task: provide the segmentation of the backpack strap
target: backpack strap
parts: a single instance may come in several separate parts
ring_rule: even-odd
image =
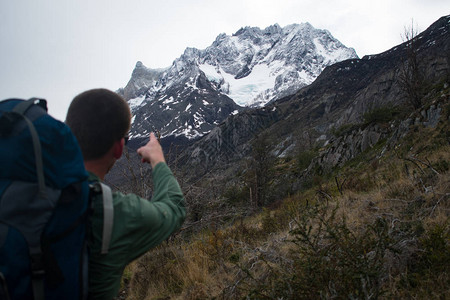
[[[32,121],[28,117],[24,116],[27,111],[32,105],[37,104],[47,111],[46,100],[42,99],[35,98],[31,98],[31,99],[21,102],[15,106],[12,112],[22,117],[26,123],[30,131],[34,151],[36,167],[36,171],[39,190],[39,197],[43,199],[47,199],[47,195],[46,191],[43,165],[41,144],[40,141],[39,136]]]
[[[102,183],[100,183],[101,188],[103,196],[103,226],[102,243],[101,254],[105,254],[108,253],[111,240],[112,232],[114,217],[114,211],[112,197],[112,193],[110,187]]]
[[[114,212],[112,192],[110,187],[100,182],[93,182],[90,186],[93,191],[97,193],[101,193],[103,201],[103,226],[102,241],[101,254],[106,254],[108,253],[112,235],[113,224],[114,220]]]
[[[34,300],[45,300],[44,283],[45,272],[43,254],[41,253],[37,253],[35,254],[30,254],[31,260],[31,269],[32,275],[31,277]]]
[[[17,124],[20,119],[24,120],[26,127],[28,127],[32,141],[36,167],[36,174],[38,186],[38,197],[41,199],[45,199],[50,200],[47,193],[45,182],[45,180],[41,145],[38,133],[32,121],[41,113],[36,114],[31,112],[31,120],[28,116],[27,111],[35,104],[47,112],[46,102],[44,99],[32,98],[28,100],[19,102],[11,111],[3,113],[1,120],[2,127],[6,127],[1,132],[2,136],[7,136],[12,133]],[[45,272],[43,255],[41,246],[30,248],[31,270],[31,279],[33,294],[35,300],[44,300],[44,282]]]
[[[0,299],[10,300],[9,291],[8,293],[8,288],[5,277],[4,277],[3,273],[0,272]]]
[[[12,111],[22,117],[26,123],[29,129],[31,135],[35,158],[37,179],[39,191],[39,198],[44,199],[48,199],[46,190],[41,145],[39,136],[33,123],[25,114],[29,108],[35,104],[42,103],[39,105],[47,111],[46,101],[42,99],[32,98],[16,105]],[[37,253],[31,253],[32,269],[32,280],[33,294],[36,300],[44,300],[44,276],[45,274],[43,262],[43,255],[40,251]]]

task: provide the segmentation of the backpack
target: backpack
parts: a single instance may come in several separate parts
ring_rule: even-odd
[[[112,227],[112,201],[111,190],[104,184],[89,185],[88,175],[84,167],[83,158],[76,139],[67,125],[47,115],[46,100],[33,98],[27,101],[16,99],[9,99],[0,102],[0,299],[88,299],[88,255],[87,238],[89,234],[89,217],[91,213],[91,198],[93,194],[102,193],[104,206],[103,246],[102,252],[107,253]]]

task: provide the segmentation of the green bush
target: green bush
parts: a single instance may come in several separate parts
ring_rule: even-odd
[[[310,164],[314,157],[315,158],[317,156],[317,152],[315,151],[309,150],[311,151],[304,151],[300,152],[297,156],[297,166],[299,170],[303,170],[307,168]]]
[[[240,267],[247,275],[239,287],[247,299],[317,299],[321,298],[356,299],[378,298],[385,293],[386,289],[383,285],[385,279],[384,260],[387,250],[394,251],[394,241],[390,235],[388,222],[382,218],[376,219],[373,224],[369,224],[360,232],[355,232],[349,227],[345,218],[337,216],[337,208],[325,202],[308,205],[299,208],[294,219],[296,228],[290,231],[292,238],[289,242],[293,245],[287,257],[282,259],[278,258],[276,267],[272,262],[274,258],[273,253],[269,250],[258,257],[260,263],[265,264],[265,271],[261,273],[262,267],[254,268],[260,271],[252,271],[247,267]]]
[[[403,298],[436,299],[446,299],[450,294],[448,287],[450,280],[449,274],[450,270],[450,250],[448,226],[436,225],[425,232],[419,241],[419,251],[408,261],[408,272],[401,274],[401,279],[400,284],[396,287],[397,295]]]
[[[378,124],[383,123],[387,123],[391,121],[398,115],[400,111],[397,107],[389,106],[384,106],[377,108],[367,112],[363,115],[363,121],[365,125],[373,124],[374,123]]]
[[[446,231],[444,226],[436,225],[426,232],[427,234],[421,240],[421,245],[423,249],[422,254],[420,258],[420,265],[421,269],[425,269],[434,272],[445,272],[450,271],[450,233]]]
[[[364,232],[356,233],[349,228],[345,219],[336,215],[336,208],[331,208],[326,204],[320,204],[307,210],[297,224],[298,228],[292,231],[294,237],[293,241],[296,246],[295,251],[295,273],[290,284],[299,296],[305,299],[316,298],[320,295],[325,298],[367,298],[371,297],[376,298],[384,292],[381,287],[383,271],[383,258],[387,250],[392,248],[392,240],[389,235],[388,224],[383,218],[378,218],[374,223],[367,226]]]
[[[240,186],[234,185],[227,188],[224,193],[223,196],[227,201],[230,204],[235,205],[239,204],[248,203],[249,195],[249,191],[248,187],[244,186]]]
[[[336,137],[339,137],[344,135],[360,127],[356,124],[345,124],[337,128],[332,128],[330,133]]]

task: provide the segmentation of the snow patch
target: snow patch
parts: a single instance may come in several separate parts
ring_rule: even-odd
[[[238,105],[247,106],[254,104],[259,95],[269,89],[274,88],[276,76],[278,72],[275,70],[279,69],[279,62],[271,65],[261,64],[254,66],[252,71],[248,76],[235,80],[234,75],[226,73],[222,68],[217,69],[216,67],[208,64],[203,64],[199,66],[200,68],[205,74],[210,81],[221,82],[226,82],[229,86],[228,96],[235,101]]]
[[[170,96],[170,98],[166,100],[163,101],[162,104],[165,105],[169,104],[174,102],[174,100],[173,96]]]
[[[219,83],[223,78],[219,70],[216,69],[216,67],[208,64],[203,64],[199,65],[200,70],[203,71],[203,72],[209,81]]]
[[[144,95],[128,100],[128,102],[129,106],[131,110],[132,111],[133,111],[142,105],[142,104],[146,98],[145,95]]]

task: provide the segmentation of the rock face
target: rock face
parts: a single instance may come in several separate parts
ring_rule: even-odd
[[[234,116],[229,117],[225,121],[215,128],[199,142],[186,150],[180,160],[191,166],[200,165],[206,170],[212,168],[221,162],[226,162],[237,161],[245,156],[248,152],[250,148],[248,142],[256,135],[274,123],[278,121],[278,111],[264,108],[249,110]]]
[[[319,156],[314,162],[323,168],[341,166],[346,162],[368,149],[373,147],[380,141],[387,140],[386,145],[380,151],[380,155],[385,151],[384,148],[389,147],[394,148],[398,141],[402,138],[411,130],[411,126],[416,125],[428,127],[435,127],[440,119],[442,109],[440,104],[436,105],[431,105],[428,109],[421,111],[420,115],[414,118],[409,117],[403,120],[392,121],[384,126],[377,124],[372,124],[364,128],[359,128],[336,138],[332,138],[329,142],[329,147],[322,151]]]
[[[209,132],[230,115],[242,111],[244,107],[261,107],[269,102],[294,93],[299,89],[311,83],[322,71],[325,67],[342,60],[358,57],[354,50],[343,45],[327,31],[316,29],[307,23],[290,25],[283,28],[276,24],[263,30],[255,27],[244,27],[232,35],[220,34],[210,46],[203,50],[189,48],[165,70],[150,70],[138,62],[129,83],[121,92],[129,102],[135,116],[131,131],[132,138],[143,137],[156,127],[164,136],[183,136],[193,140]]]

